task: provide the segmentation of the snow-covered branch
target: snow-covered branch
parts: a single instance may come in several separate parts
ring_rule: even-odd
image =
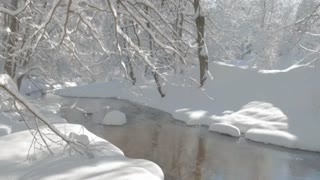
[[[0,7],[0,12],[7,14],[11,16],[15,16],[19,14],[25,10],[28,6],[30,2],[30,0],[27,0],[24,6],[21,7],[15,10],[10,10],[6,8],[2,7]]]
[[[8,74],[1,74],[0,77],[0,87],[6,91],[9,94],[18,102],[22,104],[26,109],[34,115],[36,119],[40,120],[43,123],[53,132],[57,135],[64,141],[68,144],[75,147],[80,148],[82,152],[80,152],[77,148],[78,152],[86,154],[89,158],[93,158],[93,154],[89,152],[89,151],[85,145],[78,141],[70,138],[64,134],[53,125],[50,122],[47,118],[34,107],[30,104],[28,102],[23,96],[21,96],[15,84]]]

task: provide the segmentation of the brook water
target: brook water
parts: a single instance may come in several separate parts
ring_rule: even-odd
[[[128,101],[115,99],[72,98],[64,98],[64,104],[61,109],[62,116],[67,119],[70,123],[78,123],[83,125],[89,130],[95,134],[109,141],[124,151],[126,156],[134,158],[141,158],[150,160],[158,164],[164,172],[166,180],[320,180],[320,153],[315,153],[290,149],[248,141],[243,138],[234,138],[207,131],[207,127],[189,127],[172,118],[168,113],[158,110],[135,104]],[[106,126],[99,123],[106,113],[111,110],[118,110],[123,112],[127,115],[128,124],[121,126]]]

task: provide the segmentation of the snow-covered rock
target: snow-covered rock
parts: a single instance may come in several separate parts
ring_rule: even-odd
[[[0,136],[2,136],[10,134],[12,131],[10,127],[8,126],[2,125],[1,123],[0,128]]]
[[[44,102],[49,103],[53,103],[51,104],[56,103],[61,103],[62,99],[61,96],[58,96],[54,94],[46,94],[42,99]]]
[[[239,129],[235,126],[229,124],[223,123],[215,123],[217,124],[212,124],[209,128],[210,131],[216,132],[228,135],[235,137],[240,137],[241,133]]]
[[[225,115],[219,116],[214,115],[210,117],[214,122],[226,122],[233,125],[238,127],[242,133],[246,133],[249,129],[256,128],[273,130],[274,129],[283,130],[287,130],[287,116],[278,108],[267,102],[254,101],[250,102],[244,106],[238,111],[234,112],[222,113]]]
[[[112,110],[114,111],[111,111],[107,113],[106,114],[102,121],[102,124],[107,125],[123,125],[127,123],[126,115],[122,112],[116,110]]]

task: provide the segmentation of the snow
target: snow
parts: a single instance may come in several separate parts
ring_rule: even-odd
[[[238,127],[243,134],[249,129],[253,128],[270,129],[287,129],[287,116],[278,108],[269,103],[263,102],[255,101],[249,103],[236,112],[224,112],[222,116],[218,116],[214,115],[210,117],[213,120],[219,122],[228,122]]]
[[[22,82],[21,83],[20,93],[24,95],[32,95],[34,97],[39,97],[43,96],[44,92],[49,88],[46,84],[48,84],[42,79],[38,79],[30,77],[26,77],[28,78],[23,78]]]
[[[154,163],[147,160],[127,158],[121,150],[109,142],[91,133],[84,127],[80,125],[66,123],[66,120],[60,117],[58,112],[60,107],[61,98],[55,95],[49,95],[41,100],[29,100],[19,94],[17,89],[11,79],[8,75],[0,75],[0,86],[21,103],[31,112],[40,118],[43,123],[27,122],[30,128],[29,130],[25,123],[17,113],[13,111],[5,112],[0,112],[0,179],[21,180],[21,179],[36,180],[90,179],[95,180],[109,179],[116,180],[134,180],[138,179],[147,180],[163,180],[164,176],[162,171],[159,166]],[[39,131],[34,130],[39,128]]]
[[[208,57],[208,51],[206,46],[205,46],[201,49],[200,54],[201,56],[205,56]]]
[[[208,68],[213,74],[213,79],[208,79],[203,88],[198,88],[198,84],[193,81],[198,78],[198,69],[196,68],[190,71],[187,78],[183,78],[173,75],[168,75],[164,78],[168,80],[162,88],[166,93],[165,98],[161,98],[157,92],[155,83],[150,81],[138,81],[135,87],[130,84],[123,81],[114,81],[103,83],[99,83],[60,90],[56,92],[58,95],[76,97],[109,97],[125,99],[171,113],[174,118],[182,121],[189,125],[201,125],[212,126],[217,123],[223,123],[234,126],[249,139],[256,141],[280,145],[287,147],[320,152],[320,141],[315,137],[320,137],[319,126],[320,108],[320,68],[307,66],[294,66],[284,70],[277,70],[259,71],[255,69],[241,68],[222,63],[211,63]],[[223,128],[216,128],[220,131],[225,130],[227,134],[231,129],[229,126],[223,126]],[[258,133],[255,129],[261,129]]]
[[[0,113],[0,137],[6,135],[16,132],[24,130],[26,130],[26,126],[24,122],[20,121],[21,119],[18,114],[14,113]]]
[[[35,147],[31,147],[33,137],[28,131],[23,131],[4,136],[0,138],[0,146],[2,147],[0,150],[0,179],[20,180],[19,179],[37,180],[41,179],[50,180],[79,179],[87,179],[98,180],[102,179],[123,180],[134,180],[138,179],[145,180],[159,180],[163,179],[163,175],[161,169],[155,164],[147,160],[131,159],[124,156],[122,151],[110,143],[96,136],[88,131],[82,125],[68,124],[60,124],[55,127],[69,136],[73,136],[76,134],[82,133],[81,138],[85,137],[89,139],[90,143],[88,147],[94,153],[95,157],[91,159],[73,152],[68,151],[69,149],[62,145],[56,143],[53,141],[62,141],[56,136],[49,136],[53,140],[49,142],[49,146],[57,153],[54,157],[40,149],[36,142]],[[47,129],[42,129],[45,134]],[[29,151],[30,146],[32,151]]]
[[[236,137],[240,137],[241,133],[239,129],[235,126],[229,124],[223,123],[218,123],[210,125],[209,130],[211,131],[220,133]]]
[[[13,11],[9,9],[2,7],[0,7],[0,12],[2,12],[11,16],[15,16],[22,12],[23,10],[24,12],[24,10],[29,3],[26,4],[22,6],[18,9]]]
[[[37,77],[33,77],[25,76],[22,80],[20,89],[19,90],[22,95],[26,95],[30,97],[37,98],[44,96],[46,94],[51,94],[47,93],[55,89],[61,89],[67,87],[73,87],[78,85],[76,84],[78,83],[69,81],[63,82],[56,82],[53,80],[47,80],[43,78]]]
[[[251,129],[246,132],[245,137],[248,139],[255,141],[269,143],[281,146],[293,148],[297,148],[296,144],[297,138],[297,137],[289,133],[284,131],[280,131],[263,129]]]
[[[126,116],[125,114],[119,111],[118,111],[115,110],[111,111],[107,113],[106,114],[102,121],[102,124],[107,125],[123,125],[127,123]]]
[[[90,143],[90,141],[87,135],[82,135],[84,134],[79,135],[73,132],[70,132],[72,133],[68,133],[70,134],[68,135],[70,139],[74,140],[72,141],[77,141],[85,145],[86,146],[88,146]]]

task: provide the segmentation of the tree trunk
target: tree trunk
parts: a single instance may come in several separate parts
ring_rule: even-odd
[[[177,33],[176,36],[176,41],[182,41],[183,36],[183,32],[184,16],[183,12],[179,9],[183,8],[184,5],[182,1],[180,0],[179,1],[179,2],[176,15],[176,21],[174,25],[174,28]],[[183,71],[183,68],[179,67],[179,65],[184,63],[182,56],[180,56],[175,53],[174,54],[174,72],[176,73],[180,73],[180,75]],[[177,46],[179,50],[180,53],[182,53],[181,51],[182,47],[181,44],[178,44]],[[178,57],[179,61],[175,59],[177,59]]]
[[[204,38],[205,32],[205,17],[202,15],[201,14],[200,0],[194,0],[194,8],[196,16],[195,19],[197,31],[197,38],[198,50],[198,54],[200,70],[200,87],[202,87],[203,86],[205,81],[207,78],[206,73],[208,69],[208,54],[205,43],[205,36]]]
[[[9,18],[9,22],[10,34],[8,38],[8,39],[7,58],[5,64],[5,70],[8,75],[13,78],[15,77],[16,65],[16,61],[14,53],[15,49],[16,41],[17,41],[15,36],[18,29],[18,22],[15,16],[10,16]],[[18,0],[12,0],[11,3],[12,10],[16,10],[18,7]]]

